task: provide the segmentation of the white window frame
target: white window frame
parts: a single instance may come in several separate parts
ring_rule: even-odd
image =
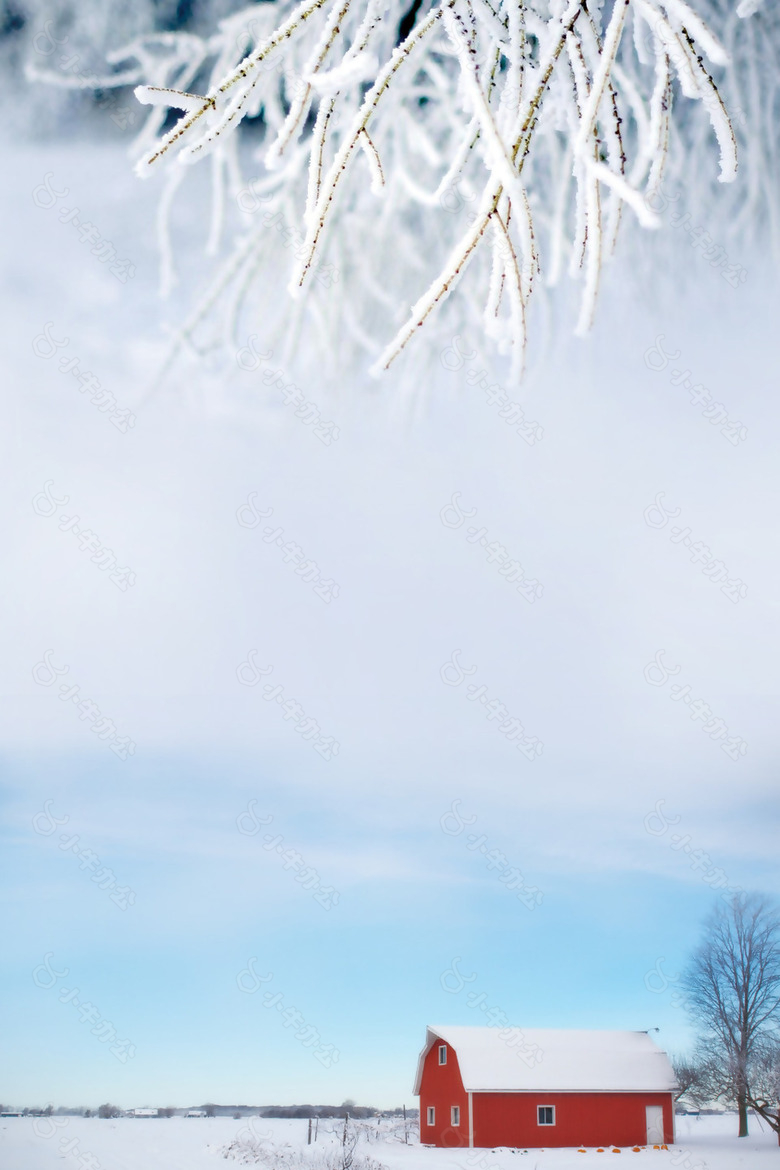
[[[427,1126],[435,1126],[435,1106],[427,1106]]]
[[[537,1107],[537,1125],[546,1127],[556,1125],[556,1107],[553,1105],[538,1104]],[[543,1109],[549,1109],[552,1113],[552,1120],[549,1122],[540,1120],[540,1111]]]
[[[451,1108],[451,1127],[460,1127],[460,1107],[454,1104]]]
[[[438,1046],[438,1062],[439,1066],[446,1065],[447,1061],[447,1048],[446,1043]]]

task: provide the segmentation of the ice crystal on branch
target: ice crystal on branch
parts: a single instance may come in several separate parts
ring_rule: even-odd
[[[737,175],[735,134],[710,69],[727,66],[727,53],[690,0],[424,0],[410,9],[409,0],[278,0],[252,5],[221,21],[213,35],[151,34],[112,54],[112,61],[143,79],[135,95],[151,109],[139,142],[139,174],[166,172],[159,216],[165,285],[173,279],[167,224],[177,189],[193,164],[207,158],[213,187],[209,251],[218,252],[226,221],[236,231],[231,253],[181,335],[186,340],[220,304],[233,331],[249,291],[265,286],[264,321],[294,338],[303,326],[343,345],[350,341],[369,353],[376,371],[386,369],[428,323],[444,315],[449,326],[480,321],[480,328],[511,361],[514,379],[523,373],[528,303],[539,279],[555,284],[565,271],[582,282],[577,330],[584,333],[592,321],[602,271],[626,215],[650,230],[659,223],[652,207],[667,165],[675,123],[692,124],[685,107],[695,103],[707,132],[707,162],[723,183]],[[247,120],[260,129],[261,146],[250,151],[237,130]],[[292,300],[280,311],[282,268]]]

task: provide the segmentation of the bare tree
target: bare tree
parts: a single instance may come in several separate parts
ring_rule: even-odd
[[[764,1049],[780,1031],[780,917],[775,907],[764,896],[739,893],[727,905],[719,906],[705,924],[705,934],[683,977],[683,985],[688,994],[687,1007],[702,1030],[702,1052],[706,1060],[713,1094],[736,1103],[739,1114],[739,1137],[748,1136],[749,1076],[751,1067]]]
[[[101,1118],[114,1118],[120,1116],[121,1110],[116,1106],[109,1103],[106,1103],[99,1106],[98,1115]]]

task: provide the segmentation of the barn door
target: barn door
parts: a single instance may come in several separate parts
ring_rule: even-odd
[[[663,1144],[664,1140],[663,1109],[661,1105],[648,1105],[646,1108],[646,1121],[647,1143],[649,1145]]]

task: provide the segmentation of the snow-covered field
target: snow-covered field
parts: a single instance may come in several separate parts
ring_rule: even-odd
[[[305,1147],[307,1128],[306,1120],[248,1119],[128,1119],[104,1120],[73,1117],[52,1119],[6,1118],[0,1124],[0,1166],[5,1170],[50,1170],[54,1166],[98,1170],[211,1170],[223,1161],[222,1149],[238,1137],[247,1138],[250,1123],[258,1137],[279,1146]],[[677,1119],[677,1144],[668,1150],[620,1151],[634,1163],[654,1168],[681,1167],[685,1170],[768,1170],[780,1162],[776,1137],[752,1121],[750,1138],[738,1140],[734,1116],[717,1117]],[[562,1170],[590,1164],[600,1164],[611,1151],[542,1150],[448,1151],[382,1141],[358,1147],[389,1170],[510,1170],[520,1157],[536,1170]],[[334,1142],[338,1139],[320,1131],[320,1142]],[[323,1148],[319,1145],[306,1152],[313,1155]]]

